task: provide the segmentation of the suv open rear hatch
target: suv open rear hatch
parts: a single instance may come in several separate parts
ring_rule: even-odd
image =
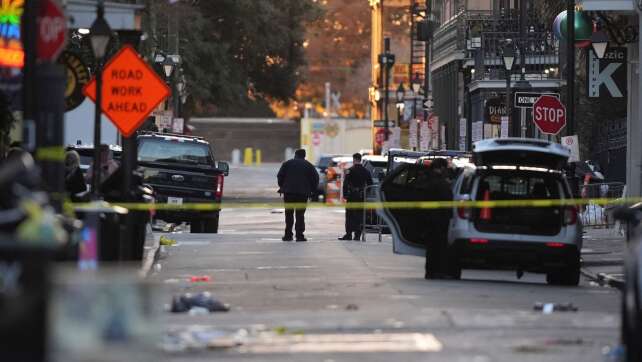
[[[489,139],[476,142],[473,147],[473,161],[476,166],[517,166],[523,168],[542,168],[550,170],[560,170],[566,164],[571,152],[566,148],[558,144],[543,140],[533,139],[505,138],[503,139]]]

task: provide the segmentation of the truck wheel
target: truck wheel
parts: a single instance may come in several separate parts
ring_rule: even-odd
[[[201,220],[197,219],[190,221],[190,233],[203,233],[203,223]]]
[[[218,233],[219,220],[219,216],[217,214],[216,216],[208,219],[204,219],[202,222],[203,226],[203,232],[206,233]]]

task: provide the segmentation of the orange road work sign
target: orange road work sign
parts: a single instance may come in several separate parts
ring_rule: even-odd
[[[119,130],[124,137],[130,137],[147,118],[156,107],[170,95],[170,91],[167,85],[156,73],[139,55],[131,46],[126,45],[103,67],[102,111]],[[96,81],[94,77],[87,85],[84,90],[84,94],[96,102]]]

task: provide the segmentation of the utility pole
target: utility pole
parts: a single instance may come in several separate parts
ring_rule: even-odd
[[[36,87],[35,83],[36,73],[36,45],[37,25],[36,18],[39,7],[39,0],[29,0],[25,2],[23,15],[21,19],[22,23],[21,36],[25,55],[24,60],[22,93],[23,97],[23,147],[25,150],[33,153],[36,149],[35,128],[35,118],[34,113],[36,108],[35,104],[36,98],[34,94]]]
[[[425,46],[424,81],[424,91],[426,99],[432,96],[432,92],[431,83],[432,78],[430,70],[431,58],[431,54],[433,31],[432,10],[432,2],[429,0],[425,0],[426,15],[426,19],[429,29],[429,40]],[[424,115],[423,120],[425,121],[427,119],[428,113],[427,111],[424,111]]]
[[[38,63],[37,43],[38,39],[38,15],[40,11],[40,0],[30,0],[25,2],[24,13],[22,19],[24,23],[22,34],[24,35],[23,46],[25,52],[23,100],[25,126],[26,130],[26,149],[35,153],[35,158],[41,168],[42,178],[46,191],[50,193],[53,206],[58,211],[62,210],[64,187],[64,167],[63,130],[65,83],[66,79],[63,67],[59,64],[48,60]],[[35,126],[35,144],[33,137]]]
[[[567,135],[571,135],[575,134],[575,87],[575,40],[575,29],[574,25],[575,21],[575,0],[567,0],[567,79],[567,92],[566,107],[567,113],[566,117],[567,121]]]

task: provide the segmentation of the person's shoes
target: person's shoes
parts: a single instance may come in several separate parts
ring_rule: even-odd
[[[352,240],[352,239],[351,235],[347,234],[346,234],[343,236],[338,238],[338,240]]]
[[[354,240],[360,240],[361,238],[361,233],[355,233],[353,239]]]
[[[304,237],[306,236],[301,235],[296,237],[296,242],[305,242],[308,240]]]
[[[290,235],[291,236],[286,235],[282,237],[282,241],[292,241],[293,239],[294,238]]]

